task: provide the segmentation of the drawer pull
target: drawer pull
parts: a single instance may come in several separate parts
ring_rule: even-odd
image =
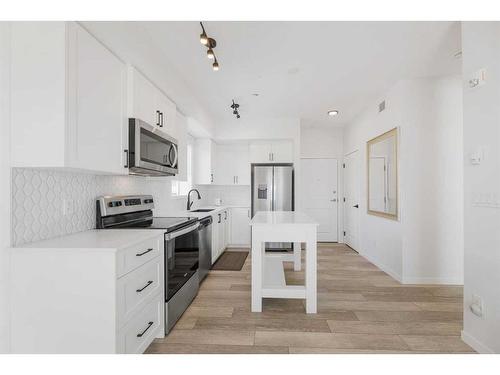
[[[154,250],[152,249],[154,248],[148,248],[147,250],[141,253],[136,254],[136,256],[142,256]]]
[[[151,327],[151,326],[155,323],[151,321],[151,322],[148,323],[148,325],[141,333],[137,334],[137,338],[138,336],[139,338],[143,336]]]
[[[154,282],[152,281],[148,281],[145,286],[141,288],[136,290],[137,293],[140,293],[141,292],[148,287]]]

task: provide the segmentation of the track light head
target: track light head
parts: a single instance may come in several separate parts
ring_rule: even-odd
[[[207,51],[207,57],[210,59],[215,59],[215,55],[212,49],[210,47]]]
[[[200,34],[200,43],[206,46],[207,44],[208,46],[208,37],[205,33],[201,33],[203,34]]]
[[[238,113],[236,117],[238,120],[240,117],[240,115]]]
[[[216,59],[215,62],[212,64],[213,68],[214,71],[218,71],[219,69],[219,65]]]

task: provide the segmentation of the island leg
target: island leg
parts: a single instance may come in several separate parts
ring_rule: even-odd
[[[305,279],[306,297],[306,313],[310,314],[317,312],[317,250],[316,231],[312,232],[307,235],[306,250],[305,252],[306,256]]]
[[[262,312],[262,282],[263,274],[262,276],[263,264],[263,255],[265,243],[260,240],[258,235],[252,232],[252,254],[251,263],[252,267],[251,294],[251,312]]]
[[[293,245],[294,265],[294,271],[300,271],[301,269],[301,243],[299,242],[294,242]]]

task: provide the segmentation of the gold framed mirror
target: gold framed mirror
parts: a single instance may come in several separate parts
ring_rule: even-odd
[[[373,215],[384,217],[394,220],[398,220],[398,198],[399,189],[398,182],[398,129],[395,128],[372,139],[367,142],[367,213]]]

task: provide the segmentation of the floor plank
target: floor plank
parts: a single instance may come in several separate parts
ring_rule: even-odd
[[[249,255],[241,271],[211,271],[200,287],[198,295],[168,336],[162,339],[157,339],[148,347],[147,353],[309,353],[469,353],[473,350],[461,341],[463,292],[461,286],[425,285],[402,285],[348,247],[341,244],[318,244],[318,314],[306,314],[304,300],[264,299],[262,313],[250,312],[251,274],[251,263]],[[293,272],[293,263],[285,262],[286,283],[298,285],[304,283],[304,272]]]

